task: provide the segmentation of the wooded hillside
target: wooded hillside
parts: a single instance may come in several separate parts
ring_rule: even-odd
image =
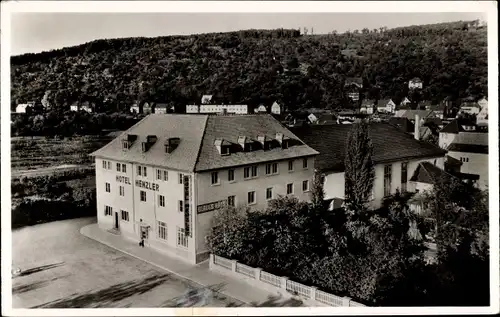
[[[277,101],[291,109],[303,107],[327,107],[350,106],[343,88],[346,77],[362,77],[364,86],[362,94],[367,98],[394,98],[396,102],[408,94],[408,80],[418,76],[423,82],[422,99],[439,101],[448,96],[454,99],[472,96],[478,98],[487,93],[487,44],[486,27],[479,25],[478,21],[470,21],[406,27],[391,29],[384,28],[323,35],[301,35],[299,30],[253,30],[225,33],[149,38],[132,38],[95,41],[81,45],[37,54],[26,54],[12,57],[12,105],[32,101],[43,102],[56,111],[65,111],[74,102],[93,101],[101,112],[127,111],[129,105],[135,102],[160,102],[176,106],[176,112],[182,112],[186,104],[199,103],[203,94],[213,94],[215,102],[246,104],[252,107]]]

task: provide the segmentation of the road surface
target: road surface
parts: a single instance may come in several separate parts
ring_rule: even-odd
[[[148,307],[182,307],[182,299],[189,290],[204,290],[201,286],[168,273],[156,267],[122,253],[81,235],[79,231],[82,226],[95,222],[95,218],[82,218],[48,223],[14,230],[12,237],[13,269],[20,268],[20,274],[12,278],[13,294],[13,308],[67,308]],[[244,306],[241,302],[215,292],[215,296],[206,299],[206,305],[212,307]],[[192,303],[183,305],[202,305],[202,302]]]

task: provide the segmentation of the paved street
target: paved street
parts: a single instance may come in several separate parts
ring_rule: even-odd
[[[41,307],[50,308],[139,307],[170,307],[177,306],[178,299],[189,290],[200,289],[199,285],[180,278],[144,262],[124,254],[83,236],[79,231],[81,227],[95,222],[95,218],[80,219],[61,221],[28,227],[13,231],[13,269],[21,268],[21,274],[13,278],[13,308],[28,308]],[[216,292],[215,296],[207,298],[206,305],[213,307],[242,306],[241,302]]]

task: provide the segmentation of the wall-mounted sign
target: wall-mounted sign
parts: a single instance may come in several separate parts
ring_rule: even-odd
[[[116,176],[116,181],[119,182],[124,183],[130,185],[131,185],[130,178],[125,176],[118,176],[120,175]]]
[[[216,210],[220,209],[226,206],[227,204],[227,200],[221,200],[219,201],[210,203],[197,206],[197,213],[199,214]]]
[[[190,202],[189,204],[191,197],[191,183],[190,181],[191,177],[189,176],[184,176],[183,182],[184,186],[184,225],[185,233],[187,236],[191,236],[191,219]]]
[[[135,183],[136,186],[142,188],[155,191],[159,191],[159,186],[158,184],[146,181],[136,180]]]

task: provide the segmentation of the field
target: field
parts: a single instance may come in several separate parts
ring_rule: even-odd
[[[43,137],[20,137],[11,139],[11,166],[13,177],[20,176],[26,173],[33,173],[35,169],[40,173],[57,173],[59,169],[68,170],[83,166],[91,166],[92,158],[88,155],[111,141],[112,137],[100,136],[82,136],[62,139],[47,139]]]

